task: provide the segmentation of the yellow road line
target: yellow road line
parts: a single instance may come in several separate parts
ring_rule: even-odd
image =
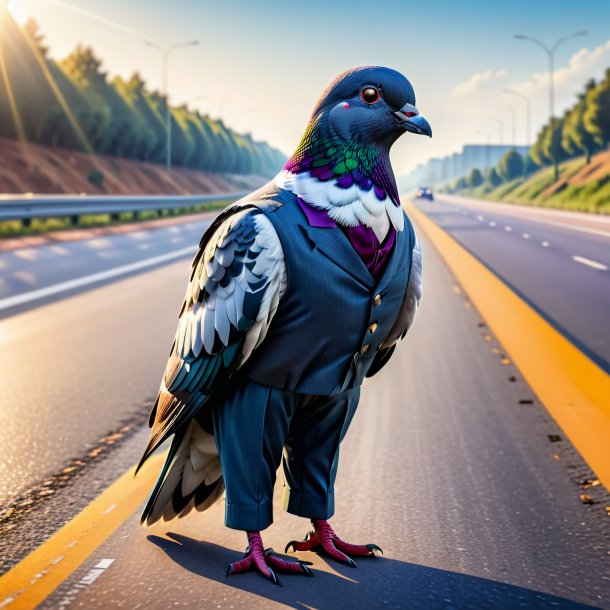
[[[469,297],[543,404],[606,487],[610,489],[610,376],[587,357],[548,323],[492,272],[410,202],[404,202],[408,214],[417,221],[463,287]]]
[[[159,472],[164,456],[160,455],[150,459],[134,480],[134,467],[128,470],[80,513],[44,543],[0,578],[0,608],[19,609],[32,609],[39,604],[75,571],[86,559],[132,515],[146,498]]]

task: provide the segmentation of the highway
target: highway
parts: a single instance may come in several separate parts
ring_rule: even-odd
[[[421,199],[417,204],[431,219],[486,265],[564,335],[607,372],[610,372],[610,333],[608,329],[608,313],[610,309],[610,218],[505,204],[495,204],[468,199],[438,195],[433,203]]]
[[[385,550],[384,558],[360,561],[357,571],[310,554],[316,579],[284,576],[282,588],[274,587],[255,573],[225,578],[226,565],[244,552],[245,536],[222,526],[222,504],[205,513],[145,529],[139,526],[138,514],[128,513],[91,553],[74,546],[47,550],[57,565],[73,560],[78,567],[58,580],[58,587],[45,584],[46,568],[30,582],[49,591],[42,608],[166,608],[170,606],[253,608],[564,608],[610,608],[608,494],[600,485],[587,490],[595,504],[582,503],[582,481],[595,478],[514,366],[422,231],[425,267],[424,299],[413,329],[383,373],[365,383],[363,399],[341,452],[334,529],[353,542],[374,542]],[[0,474],[0,498],[13,509],[0,523],[0,550],[3,572],[14,566],[89,505],[109,485],[117,491],[106,512],[117,515],[130,498],[131,480],[116,487],[115,481],[137,460],[148,436],[144,422],[163,370],[188,272],[188,254],[179,257],[4,310],[0,326],[0,445],[3,451]],[[496,213],[487,215],[466,203],[440,201],[419,206],[549,317],[568,330],[597,360],[610,361],[607,330],[598,327],[598,299],[608,298],[607,272],[576,262],[567,255],[580,255],[610,266],[603,236]],[[26,286],[12,283],[4,299],[57,283],[195,246],[204,222],[190,228],[144,231],[142,237],[123,236],[98,250],[87,241],[62,244],[74,254],[52,256],[37,248],[21,259],[16,252],[0,254],[0,277],[6,281],[15,272],[31,271],[36,277]],[[309,524],[280,510],[277,496],[274,525],[265,533],[264,542],[280,552],[289,540],[303,536]],[[18,607],[20,593],[0,585],[0,607]],[[534,261],[555,266],[536,281]],[[96,251],[118,251],[110,266]],[[596,292],[583,296],[575,288],[585,284]],[[576,317],[568,314],[577,304],[587,308]],[[554,301],[569,298],[569,307]],[[28,257],[39,264],[27,268]]]

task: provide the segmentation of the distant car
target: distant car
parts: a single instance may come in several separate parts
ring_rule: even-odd
[[[416,198],[419,199],[426,199],[430,201],[434,201],[434,196],[431,189],[428,187],[419,187],[416,191]]]

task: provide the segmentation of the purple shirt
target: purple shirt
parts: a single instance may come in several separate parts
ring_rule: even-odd
[[[364,225],[349,228],[339,227],[346,235],[352,246],[374,278],[378,280],[382,273],[389,258],[396,239],[396,229],[392,226],[381,244],[372,229]],[[310,226],[325,228],[333,228],[339,225],[328,215],[326,211],[317,209],[307,203],[301,198],[297,197],[298,204],[305,215]]]

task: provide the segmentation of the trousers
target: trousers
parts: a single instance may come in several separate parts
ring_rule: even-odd
[[[214,436],[221,461],[226,490],[225,523],[230,528],[248,531],[261,531],[273,522],[273,491],[280,462],[283,466],[284,480],[283,508],[293,514],[313,519],[329,519],[334,513],[334,486],[339,456],[339,447],[351,422],[359,401],[360,388],[356,387],[331,396],[301,394],[262,385],[243,377],[216,401],[212,412]]]

